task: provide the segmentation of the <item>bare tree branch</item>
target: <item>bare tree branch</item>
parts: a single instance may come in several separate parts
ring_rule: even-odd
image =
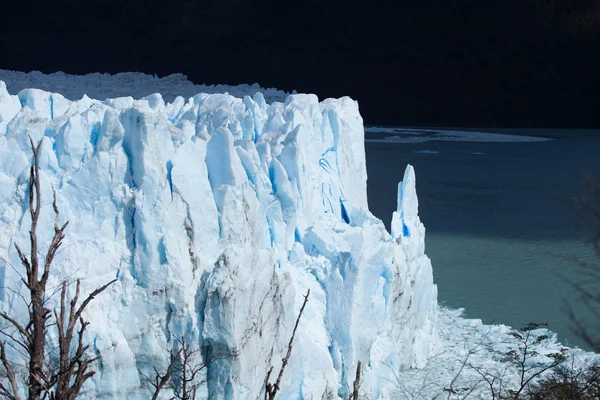
[[[157,400],[160,393],[165,387],[171,378],[175,362],[178,360],[181,353],[183,349],[180,349],[175,355],[171,354],[171,360],[164,374],[162,374],[154,367],[153,367],[155,374],[154,380],[146,378],[150,384],[154,389],[152,400]]]
[[[304,301],[297,318],[295,324],[288,346],[287,354],[283,359],[282,365],[280,371],[274,384],[270,384],[269,380],[273,367],[269,369],[265,382],[266,382],[265,395],[265,400],[274,400],[276,395],[280,388],[280,382],[283,375],[285,369],[289,361],[293,347],[293,342],[299,323],[301,317],[307,303],[310,293],[310,289],[308,289],[307,293],[304,297]]]
[[[31,344],[32,339],[30,334],[21,324],[4,312],[0,312],[0,317],[12,324],[25,338],[27,340],[29,347]]]
[[[361,376],[361,361],[359,360],[357,364],[356,370],[356,374],[355,379],[353,383],[353,391],[350,397],[350,400],[358,400],[359,396],[359,388]]]
[[[535,380],[547,371],[555,368],[566,360],[565,353],[566,349],[562,349],[557,353],[547,355],[545,356],[551,360],[531,365],[531,360],[539,355],[535,348],[550,339],[545,335],[538,335],[533,332],[537,329],[548,325],[544,323],[530,323],[526,326],[518,331],[511,332],[508,334],[518,340],[518,344],[515,349],[510,350],[506,352],[506,366],[502,374],[492,371],[487,370],[483,367],[471,364],[468,364],[473,370],[479,374],[488,385],[492,399],[507,400],[518,400],[523,398]],[[514,382],[510,381],[505,377],[510,368],[514,370],[518,373],[518,379]]]
[[[171,353],[171,360],[164,373],[159,372],[155,367],[153,379],[145,377],[154,390],[152,399],[156,400],[162,390],[168,388],[172,390],[174,395],[171,399],[186,400],[195,400],[197,392],[201,385],[206,382],[206,379],[202,379],[199,375],[209,364],[221,356],[215,355],[202,360],[199,348],[193,348],[189,342],[183,335],[174,339],[178,346],[178,350],[173,349]]]
[[[92,292],[78,308],[77,304],[80,293],[80,281],[77,279],[75,294],[68,306],[66,300],[67,282],[63,281],[61,293],[60,308],[58,312],[54,310],[55,319],[59,338],[59,370],[49,378],[50,387],[56,384],[54,395],[56,399],[74,400],[79,393],[85,381],[94,375],[96,371],[88,371],[89,366],[99,358],[87,358],[85,354],[90,346],[83,343],[84,333],[89,323],[83,320],[81,315],[91,300],[116,281],[115,279]],[[70,351],[74,337],[75,326],[79,325],[77,332],[77,345],[73,355]]]
[[[0,394],[2,394],[6,397],[11,400],[19,400],[18,387],[14,372],[7,358],[5,350],[5,343],[2,341],[0,341],[0,360],[3,366],[6,371],[7,377],[11,386],[12,393],[11,395],[4,386],[0,384]]]
[[[22,337],[15,337],[15,334],[21,334],[17,331],[14,331],[9,334],[4,329],[0,329],[0,334],[5,336],[20,347],[18,348],[9,342],[5,343],[12,348],[20,354],[26,357],[29,351],[29,347],[27,343],[23,341]]]

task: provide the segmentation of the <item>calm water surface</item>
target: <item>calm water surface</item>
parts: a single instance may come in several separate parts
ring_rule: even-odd
[[[366,143],[369,203],[372,212],[389,226],[395,207],[397,183],[402,178],[407,162],[416,169],[420,216],[426,228],[426,252],[432,261],[440,302],[454,308],[465,308],[467,317],[481,318],[485,323],[501,323],[520,328],[529,321],[546,322],[564,344],[586,346],[573,334],[565,305],[567,301],[575,301],[570,284],[563,278],[578,278],[577,259],[600,263],[600,259],[582,239],[576,229],[576,219],[568,206],[569,198],[584,193],[584,180],[589,174],[600,178],[600,131],[521,130],[507,132],[552,137],[553,141],[530,143],[491,143],[431,141],[424,143]],[[585,316],[585,310],[575,302],[575,308],[581,316]],[[389,135],[366,133],[367,137],[384,137]]]

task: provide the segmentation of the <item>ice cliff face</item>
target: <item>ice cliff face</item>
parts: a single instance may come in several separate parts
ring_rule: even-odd
[[[87,337],[95,353],[102,357],[87,394],[99,398],[148,399],[150,391],[143,375],[151,375],[152,367],[165,367],[177,336],[183,335],[206,356],[222,354],[207,366],[207,394],[219,399],[252,399],[262,396],[266,373],[272,365],[278,372],[305,292],[310,288],[311,294],[299,326],[290,362],[284,375],[279,398],[348,398],[358,360],[364,365],[361,393],[373,399],[389,399],[398,370],[421,366],[439,346],[437,331],[437,292],[428,258],[424,254],[424,229],[418,218],[414,170],[409,166],[401,183],[391,236],[368,210],[362,121],[356,103],[348,98],[319,102],[315,95],[290,95],[284,103],[267,104],[260,93],[242,99],[220,94],[203,94],[166,104],[159,94],[137,100],[122,97],[101,102],[85,97],[77,102],[40,90],[24,90],[12,96],[0,80],[0,297],[4,310],[21,316],[25,308],[17,294],[21,289],[15,242],[27,249],[29,223],[26,187],[31,157],[28,137],[44,141],[41,153],[42,205],[40,241],[47,245],[52,233],[51,187],[56,188],[62,221],[70,220],[63,251],[57,256],[49,286],[80,277],[86,293],[117,276],[119,281],[89,305],[86,317],[91,323]]]

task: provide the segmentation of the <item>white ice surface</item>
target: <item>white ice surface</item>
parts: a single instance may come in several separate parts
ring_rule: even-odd
[[[366,142],[397,143],[421,143],[431,141],[453,141],[476,142],[512,142],[519,143],[548,141],[553,139],[541,137],[484,132],[452,130],[442,129],[421,129],[399,128],[377,127],[369,127],[364,129],[366,133],[378,133],[395,134],[384,138],[371,138],[367,137]]]
[[[27,136],[41,141],[42,215],[39,227],[41,249],[49,243],[53,221],[51,193],[55,187],[62,221],[70,221],[64,246],[56,258],[50,281],[52,288],[64,279],[81,279],[85,293],[116,277],[118,282],[92,302],[85,317],[91,323],[86,338],[99,357],[98,371],[85,390],[90,398],[149,399],[149,391],[143,376],[165,367],[176,336],[183,335],[208,355],[221,355],[207,367],[207,392],[216,399],[261,399],[267,370],[273,365],[278,372],[305,292],[312,291],[298,330],[290,362],[283,379],[279,399],[348,398],[358,360],[364,365],[361,394],[371,399],[390,399],[397,389],[396,376],[408,368],[425,366],[428,357],[439,352],[437,289],[433,282],[431,263],[424,253],[424,228],[419,219],[414,170],[409,166],[401,183],[391,236],[367,208],[363,122],[356,102],[348,98],[319,100],[313,95],[291,95],[282,103],[268,103],[261,92],[240,98],[222,94],[199,94],[187,99],[178,96],[170,103],[157,93],[138,100],[128,97],[100,101],[78,95],[98,82],[100,99],[122,90],[123,80],[98,75],[86,78],[36,76],[56,93],[55,79],[70,87],[62,95],[29,88],[12,95],[0,81],[0,283],[1,308],[24,319],[25,308],[17,294],[24,291],[18,273],[19,260],[13,245],[18,242],[27,252],[28,213],[27,184],[31,153]],[[127,73],[137,96],[153,78]]]

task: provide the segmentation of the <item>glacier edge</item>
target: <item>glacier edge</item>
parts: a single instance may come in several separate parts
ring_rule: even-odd
[[[364,365],[362,391],[372,399],[389,399],[394,387],[394,371],[423,366],[429,356],[439,351],[437,289],[433,282],[431,263],[424,253],[424,228],[419,219],[414,170],[408,166],[398,194],[398,209],[393,216],[391,236],[367,208],[363,122],[356,102],[348,98],[319,100],[313,95],[289,95],[284,103],[267,104],[262,94],[238,98],[224,94],[202,94],[168,103],[158,93],[141,99],[121,98],[99,101],[85,97],[77,101],[32,88],[12,96],[0,80],[0,261],[0,282],[23,292],[13,265],[20,265],[12,244],[18,242],[26,249],[28,226],[26,192],[30,152],[27,135],[43,142],[40,165],[44,196],[39,241],[46,245],[52,236],[51,190],[55,187],[62,219],[71,221],[63,251],[57,256],[49,285],[80,277],[85,293],[116,276],[120,280],[89,307],[86,317],[91,323],[87,338],[102,359],[99,371],[86,388],[90,398],[145,399],[150,396],[144,376],[152,373],[152,366],[165,366],[176,336],[183,335],[206,355],[223,354],[207,366],[207,395],[220,399],[260,398],[269,366],[279,369],[304,294],[310,287],[311,295],[297,333],[294,350],[282,382],[280,398],[348,398],[358,360]],[[22,317],[25,310],[15,294],[0,290],[2,309]]]

